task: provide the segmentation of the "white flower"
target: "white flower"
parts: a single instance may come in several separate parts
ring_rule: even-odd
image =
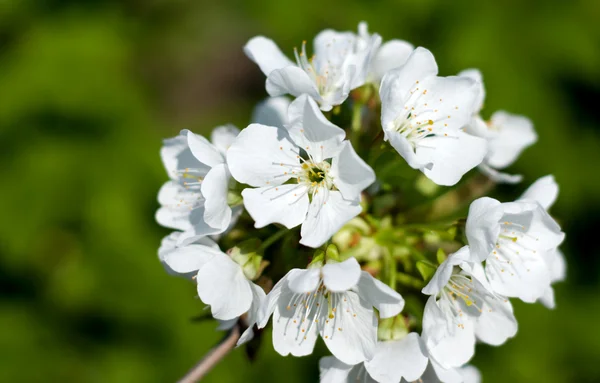
[[[410,333],[400,340],[381,341],[377,343],[375,353],[372,359],[356,365],[348,365],[333,357],[322,357],[319,363],[321,383],[362,382],[397,383],[401,381],[416,381],[424,372],[428,363],[428,359],[418,334]]]
[[[481,383],[481,375],[477,368],[471,365],[466,365],[462,367],[446,369],[441,366],[432,359],[430,359],[430,363],[425,372],[418,381],[420,383]]]
[[[382,115],[381,120],[386,138],[411,167],[422,171],[426,176],[439,185],[454,185],[469,170],[481,163],[486,153],[486,140],[464,133],[461,129],[470,120],[478,94],[478,87],[475,81],[460,77],[437,77],[438,68],[433,55],[426,49],[420,47],[415,49],[403,66],[388,72],[382,80],[380,91],[382,106]]]
[[[260,36],[252,38],[244,48],[246,55],[257,64],[267,77],[266,88],[269,95],[274,96],[289,94],[297,97],[303,94],[307,94],[320,104],[322,110],[329,111],[333,106],[341,104],[347,97],[351,90],[361,86],[365,83],[373,50],[378,48],[381,42],[380,36],[374,35],[364,41],[351,32],[339,32],[328,29],[320,32],[313,41],[314,54],[311,59],[306,55],[306,42],[303,42],[301,52],[295,51],[296,64],[288,59],[272,40]]]
[[[493,198],[484,197],[474,201],[470,207],[466,225],[466,233],[473,261],[486,261],[485,272],[494,292],[510,297],[517,297],[526,302],[532,303],[541,297],[550,285],[551,279],[548,267],[549,260],[558,246],[565,238],[559,226],[537,201],[523,200],[510,203],[501,203]]]
[[[499,345],[516,334],[517,324],[509,301],[493,292],[486,281],[481,264],[468,264],[470,257],[468,245],[447,258],[438,268],[432,279],[422,291],[425,295],[430,295],[425,307],[423,318],[423,339],[430,355],[444,368],[452,368],[461,366],[470,360],[474,353],[475,342],[476,338],[488,344]]]
[[[198,295],[205,304],[210,305],[212,316],[221,321],[221,328],[226,328],[230,325],[232,320],[244,314],[248,315],[247,322],[254,323],[266,296],[262,288],[250,281],[245,275],[241,266],[220,250],[217,244],[208,238],[201,238],[193,243],[177,247],[175,245],[178,241],[177,237],[181,233],[174,233],[164,239],[158,255],[171,273],[189,276],[194,274]],[[245,341],[249,340],[253,334],[251,325],[242,335],[241,339]]]
[[[290,103],[290,100],[286,97],[271,97],[259,103],[254,109],[251,121],[254,123],[282,128],[287,124],[288,118],[287,114]]]
[[[553,205],[558,195],[558,187],[552,175],[548,175],[540,178],[529,187],[520,198],[520,200],[530,200],[539,202],[547,211]],[[550,282],[553,283],[563,281],[566,277],[566,262],[564,256],[560,250],[557,249],[548,255],[548,265],[550,273]],[[553,289],[550,285],[539,299],[546,307],[551,308],[555,307],[554,293]]]
[[[389,71],[405,64],[408,58],[414,49],[414,45],[402,40],[394,39],[384,43],[374,51],[367,77],[367,82],[372,83],[378,87],[384,75]],[[366,22],[360,22],[358,29],[359,44],[362,44],[366,47],[375,35],[369,34]]]
[[[289,123],[283,128],[254,124],[243,130],[229,149],[227,157],[230,171],[236,180],[254,187],[245,189],[242,193],[245,207],[254,220],[257,228],[263,227],[271,223],[280,223],[289,229],[302,224],[300,244],[317,248],[326,241],[349,220],[359,214],[361,210],[359,203],[361,192],[375,180],[374,172],[355,152],[348,141],[343,141],[345,134],[343,130],[329,122],[322,114],[313,100],[304,95],[295,100],[289,107]]]
[[[227,229],[232,220],[232,211],[227,202],[230,178],[230,174],[225,159],[225,153],[228,147],[240,131],[236,128],[230,125],[219,127],[213,130],[211,137],[212,143],[201,136],[186,130],[182,131],[179,136],[165,140],[161,152],[161,156],[168,174],[171,180],[164,184],[159,192],[158,199],[161,206],[156,214],[157,221],[163,226],[184,231],[183,235],[179,239],[183,242],[191,242],[200,237],[221,233]]]
[[[493,114],[489,122],[484,121],[479,114],[483,106],[485,92],[481,73],[475,69],[469,69],[459,73],[459,76],[476,80],[480,88],[480,95],[475,112],[472,119],[465,129],[468,133],[485,139],[488,144],[488,152],[479,169],[491,179],[497,182],[508,183],[517,183],[522,180],[522,176],[503,173],[498,171],[507,167],[514,163],[523,150],[537,142],[537,136],[532,123],[528,118],[503,111],[498,111]]]
[[[361,269],[354,257],[340,263],[329,263],[323,266],[306,269],[293,269],[284,276],[267,296],[266,301],[261,311],[261,318],[258,322],[258,327],[263,328],[267,324],[269,317],[273,315],[273,344],[276,351],[284,356],[288,355],[301,356],[311,354],[319,333],[333,355],[345,364],[356,364],[372,358],[376,351],[378,318],[372,307],[378,308],[380,318],[387,318],[398,314],[404,306],[404,300],[399,294]]]

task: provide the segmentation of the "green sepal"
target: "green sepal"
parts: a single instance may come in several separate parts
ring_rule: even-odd
[[[436,266],[432,264],[428,261],[424,261],[420,260],[416,264],[417,269],[425,282],[429,281],[435,272],[436,270]]]
[[[436,255],[437,260],[438,264],[441,264],[446,260],[447,256],[443,249],[442,248],[438,248]]]

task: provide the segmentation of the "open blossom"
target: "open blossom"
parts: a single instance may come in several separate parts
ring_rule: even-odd
[[[481,163],[486,153],[486,143],[484,139],[464,133],[461,129],[470,121],[478,95],[479,87],[474,80],[461,77],[437,77],[438,68],[432,53],[419,46],[411,55],[402,67],[389,71],[382,80],[380,91],[382,105],[381,120],[386,139],[407,162],[413,168],[421,170],[426,176],[439,185],[455,185],[465,173]]]
[[[373,51],[372,57],[366,81],[372,83],[378,87],[384,75],[389,71],[404,65],[410,55],[414,49],[414,45],[402,40],[394,39],[384,43]],[[367,24],[361,21],[358,28],[359,46],[367,46],[373,37],[376,36],[369,33]]]
[[[266,296],[262,288],[250,281],[244,273],[242,266],[237,263],[228,255],[222,252],[216,243],[207,237],[201,238],[193,243],[177,247],[178,237],[182,233],[176,232],[165,238],[159,250],[159,256],[169,271],[174,274],[193,276],[196,283],[199,298],[206,304],[210,305],[212,316],[222,322],[222,328],[227,328],[227,324],[231,324],[232,320],[244,314],[248,314],[248,323],[254,323],[257,319],[260,307]],[[253,336],[251,327],[244,332],[242,337],[245,341]]]
[[[459,367],[469,361],[474,354],[475,342],[476,338],[483,342],[498,346],[517,333],[517,325],[510,302],[505,298],[494,293],[488,284],[480,264],[470,264],[469,246],[465,246],[455,253],[450,255],[438,268],[432,279],[422,291],[425,295],[430,295],[425,307],[423,318],[423,339],[430,355],[444,368]]]
[[[547,210],[553,205],[558,195],[558,186],[555,181],[553,176],[549,175],[536,180],[523,194],[519,200],[530,200],[537,201],[541,206]],[[563,281],[566,276],[566,262],[561,250],[557,249],[548,255],[547,261],[550,274],[550,282],[553,283]],[[549,286],[544,293],[539,299],[547,308],[555,308],[554,292],[552,286]]]
[[[331,123],[324,117],[313,100],[305,95],[296,99],[289,107],[289,122],[285,128],[254,124],[243,130],[229,149],[227,158],[230,170],[235,180],[253,186],[242,191],[245,207],[254,220],[257,228],[273,223],[280,223],[289,229],[302,224],[300,244],[317,248],[326,241],[349,220],[361,212],[360,201],[361,192],[375,180],[374,172],[356,153],[349,142],[344,140],[345,132]]]
[[[364,84],[366,80],[373,51],[377,49],[382,41],[379,35],[371,35],[366,39],[359,39],[354,32],[339,32],[327,29],[319,33],[315,38],[313,44],[314,53],[313,57],[308,57],[306,50],[306,42],[303,42],[301,52],[295,51],[295,63],[286,57],[272,40],[261,36],[252,38],[244,48],[246,55],[257,64],[267,77],[266,84],[267,92],[272,96],[279,96],[287,94],[297,97],[303,94],[307,94],[320,104],[322,110],[326,111],[331,110],[332,106],[339,105],[347,98],[350,91]]]
[[[227,201],[230,179],[230,174],[225,159],[225,153],[228,147],[238,134],[239,130],[231,125],[214,128],[211,137],[212,143],[203,137],[186,130],[182,131],[178,136],[164,141],[164,145],[161,150],[161,156],[170,179],[159,191],[158,199],[161,206],[156,215],[157,221],[164,226],[185,232],[180,238],[181,241],[190,241],[203,236],[221,233],[227,229],[232,220],[232,210],[229,206]]]
[[[466,233],[471,251],[473,261],[486,261],[485,272],[493,290],[502,295],[519,298],[526,302],[532,303],[541,297],[550,286],[551,278],[548,265],[549,261],[564,238],[564,234],[558,225],[538,202],[529,199],[508,203],[501,203],[493,198],[483,197],[474,201],[470,207],[466,225]]]
[[[481,73],[475,69],[469,69],[459,73],[459,76],[476,80],[480,88],[480,95],[474,115],[466,128],[467,133],[480,137],[486,140],[488,144],[488,152],[484,160],[479,167],[482,172],[496,182],[511,183],[517,183],[522,180],[522,176],[503,173],[499,171],[513,164],[524,149],[534,144],[538,139],[532,123],[528,118],[503,111],[496,111],[488,122],[484,121],[479,113],[483,107],[485,92]]]
[[[370,360],[354,365],[349,365],[332,356],[321,358],[319,363],[320,375],[320,383],[354,383],[358,382],[371,383],[406,383],[410,382],[429,383],[479,383],[481,379],[479,371],[474,367],[470,365],[454,368],[444,368],[432,358],[428,357],[428,353],[419,335],[415,333],[409,333],[403,339],[378,342],[374,357]]]
[[[401,339],[378,342],[373,358],[360,364],[350,365],[344,363],[332,356],[321,358],[319,363],[321,383],[364,382],[398,383],[402,380],[412,382],[420,378],[425,371],[428,361],[425,350],[417,333],[410,333]]]
[[[341,263],[328,263],[321,267],[314,267],[306,269],[292,269],[278,282],[267,296],[258,325],[262,329],[273,315],[273,344],[276,351],[284,356],[288,355],[301,356],[311,354],[319,334],[330,351],[342,362],[348,364],[356,364],[372,358],[375,353],[377,341],[377,328],[378,318],[372,307],[378,308],[381,319],[397,315],[404,307],[404,300],[398,293],[360,269],[358,262],[353,257]]]

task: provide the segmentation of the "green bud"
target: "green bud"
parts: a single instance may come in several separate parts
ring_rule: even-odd
[[[326,263],[337,262],[341,262],[341,259],[339,251],[336,245],[332,244],[329,244],[326,249],[325,253]]]
[[[235,206],[241,205],[243,203],[243,199],[240,193],[232,191],[229,191],[227,195],[227,203],[230,207]]]
[[[441,264],[446,260],[447,256],[443,249],[442,248],[438,248],[436,255],[436,257],[439,265],[440,264]]]
[[[257,252],[260,247],[261,241],[255,238],[253,238],[242,242],[230,249],[228,253],[232,259],[241,266],[246,277],[251,280],[257,279],[268,264],[268,262],[262,260],[262,255]]]
[[[317,249],[319,250],[316,250],[313,256],[313,258],[311,262],[308,266],[308,268],[319,268],[323,266],[325,262],[325,252],[321,249]]]
[[[399,340],[405,337],[408,333],[408,329],[406,325],[405,318],[401,314],[394,317],[379,320],[378,331],[378,339],[382,341]]]
[[[416,266],[424,281],[429,281],[437,269],[436,266],[427,261],[417,261]]]

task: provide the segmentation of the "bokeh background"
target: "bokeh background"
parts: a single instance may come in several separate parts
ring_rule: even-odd
[[[509,170],[523,173],[528,181],[514,188],[501,188],[496,194],[506,199],[517,197],[529,182],[552,172],[561,186],[560,198],[552,211],[568,233],[564,248],[569,264],[568,281],[557,286],[558,308],[552,312],[539,305],[514,304],[520,326],[519,335],[500,348],[480,346],[473,363],[483,371],[485,382],[570,382],[587,383],[600,382],[600,256],[597,245],[600,228],[600,119],[597,105],[600,98],[600,3],[596,0],[479,2],[419,0],[402,1],[240,0],[203,1],[185,0],[1,0],[0,11],[0,382],[167,382],[176,380],[220,338],[215,323],[190,320],[203,312],[190,282],[166,275],[155,254],[161,238],[169,232],[154,223],[157,190],[166,179],[158,154],[162,139],[186,127],[202,134],[227,121],[245,127],[255,102],[265,97],[263,74],[242,53],[243,44],[257,33],[272,37],[287,51],[326,27],[352,31],[362,19],[386,39],[401,38],[432,49],[445,76],[470,66],[482,69],[488,93],[484,115],[500,108],[532,117],[541,139]],[[205,379],[209,382],[317,382],[317,355],[298,359],[280,357],[272,349],[268,336],[255,361],[250,363],[240,349],[232,354]]]

